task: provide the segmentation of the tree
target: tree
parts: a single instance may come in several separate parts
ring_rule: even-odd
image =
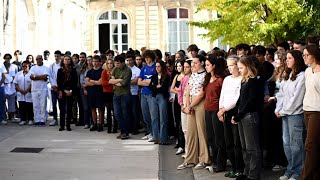
[[[213,41],[222,36],[222,44],[235,45],[239,43],[258,44],[271,44],[280,42],[284,40],[291,39],[293,40],[303,38],[311,34],[316,33],[320,26],[320,11],[319,2],[316,0],[299,0],[301,1],[293,0],[204,0],[198,4],[198,11],[203,10],[215,11],[218,12],[219,18],[206,21],[194,22],[190,22],[191,25],[207,29],[208,33],[202,35]]]

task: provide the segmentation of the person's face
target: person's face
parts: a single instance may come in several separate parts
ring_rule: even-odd
[[[60,61],[61,59],[61,55],[59,54],[54,54],[55,59],[56,61]]]
[[[30,63],[31,62],[33,61],[33,57],[32,56],[28,56],[27,59]]]
[[[28,72],[29,70],[29,65],[27,63],[23,63],[22,66],[23,73],[24,72]]]
[[[4,57],[4,61],[6,62],[10,62],[11,59],[9,55],[8,55]]]
[[[167,63],[166,66],[167,71],[171,73],[173,70],[172,66],[171,65]]]
[[[16,54],[16,59],[19,60],[23,59],[22,58],[22,55],[18,54],[17,56]]]
[[[131,67],[135,66],[134,65],[134,60],[131,58],[126,58],[126,60],[125,60],[127,65]]]
[[[47,60],[48,60],[50,54],[48,53],[46,54],[44,54],[44,59]]]
[[[80,55],[79,58],[81,63],[85,62],[86,58],[84,55]]]
[[[195,51],[190,51],[192,58],[194,58],[197,54],[197,52]]]
[[[88,57],[87,60],[87,64],[92,66],[94,64],[92,62],[92,58],[90,57]]]
[[[70,65],[71,63],[71,59],[68,57],[64,57],[63,61],[64,65]]]
[[[281,53],[285,53],[287,51],[282,47],[278,46],[277,49],[277,51]]]
[[[95,59],[93,59],[92,62],[93,67],[97,69],[98,68],[101,66],[101,62],[99,60]]]
[[[39,55],[36,57],[36,61],[38,66],[42,66],[43,64],[43,59],[41,55]]]
[[[160,64],[161,63],[156,63],[156,70],[158,74],[161,73],[162,73],[162,68]]]
[[[116,68],[121,69],[124,65],[126,63],[122,63],[118,61],[115,61],[114,64]]]
[[[246,66],[240,62],[238,62],[237,65],[239,69],[240,74],[243,76],[247,75],[248,74],[248,70]]]
[[[304,46],[303,45],[294,43],[293,46],[293,47],[294,50],[298,50],[303,53],[304,51]]]
[[[107,59],[113,59],[113,57],[111,53],[107,54]]]
[[[230,74],[234,75],[240,72],[239,71],[237,64],[234,60],[227,60],[227,66],[230,73]]]
[[[260,54],[256,54],[256,58],[257,58],[260,63],[261,61],[261,63],[265,61],[265,56]]]
[[[275,64],[275,67],[280,67],[281,66],[281,62],[277,54],[276,53],[274,57],[275,61],[274,60]]]
[[[112,69],[113,67],[113,61],[111,60],[107,60],[106,65],[107,63],[106,67],[107,65],[107,69]]]
[[[142,58],[139,56],[138,55],[135,59],[137,65],[139,66],[142,62]]]
[[[202,69],[203,62],[202,64],[198,58],[193,58],[192,61],[192,67],[195,72],[196,72]]]
[[[183,58],[179,55],[181,54],[175,54],[175,60],[179,60]]]
[[[272,58],[272,54],[269,54],[267,50],[265,57],[266,60],[269,61],[273,61],[275,59]]]
[[[182,67],[181,63],[177,63],[177,70],[179,73],[183,72],[183,65]]]
[[[75,57],[72,57],[73,62],[75,65],[78,64],[79,60],[78,58],[74,56]]]
[[[238,49],[237,52],[237,56],[240,57],[241,57],[247,54],[245,50],[243,49]]]
[[[184,64],[184,72],[186,75],[191,73],[191,67],[186,61]]]
[[[305,50],[304,48],[303,55],[303,56],[305,64],[310,65],[314,63],[315,62],[315,58],[311,55],[309,53],[306,48]]]
[[[292,69],[293,68],[295,64],[295,60],[293,56],[291,55],[293,54],[288,53],[287,56],[286,63],[288,68]]]
[[[213,63],[212,65],[209,60],[206,60],[205,63],[205,68],[207,73],[211,73],[214,72],[215,65],[214,67]]]
[[[150,64],[152,61],[153,60],[149,57],[146,57],[145,60],[147,64]]]

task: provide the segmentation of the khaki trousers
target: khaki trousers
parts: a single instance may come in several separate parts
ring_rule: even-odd
[[[207,143],[206,136],[205,117],[204,100],[202,100],[199,104],[194,107],[194,111],[192,114],[188,114],[187,117],[187,126],[188,126],[186,143],[188,148],[187,157],[186,155],[185,163],[191,163],[198,164],[199,162],[207,164],[211,163],[210,162]]]

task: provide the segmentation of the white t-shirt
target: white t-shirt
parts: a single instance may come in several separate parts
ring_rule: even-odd
[[[50,65],[50,79],[49,79],[52,87],[53,86],[57,86],[57,73],[61,66],[60,67],[60,63],[56,64],[57,63],[54,63]]]
[[[25,75],[24,76],[23,71],[20,71],[15,77],[14,81],[13,82],[18,85],[20,89],[25,90],[31,85],[30,72],[29,72]],[[21,92],[17,91],[17,100],[19,101],[28,102],[32,102],[32,97],[30,92],[29,92],[26,94],[25,95],[20,93]]]
[[[225,108],[226,111],[228,111],[236,107],[236,104],[240,96],[241,82],[242,78],[241,76],[235,77],[234,77],[231,75],[224,79],[223,83],[219,100],[219,108]]]
[[[132,80],[138,77],[138,79],[141,71],[141,70],[135,66],[134,65],[131,69],[132,73],[131,81]],[[130,85],[130,90],[132,95],[138,95],[139,87],[138,85]]]
[[[15,86],[13,82],[13,80],[16,75],[18,71],[18,67],[16,65],[12,64],[10,64],[10,66],[8,70],[8,72],[9,73],[5,74],[5,86],[4,84],[5,90],[5,94],[7,95],[11,95],[15,93],[16,91]]]
[[[2,81],[2,74],[8,73],[7,72],[7,71],[4,65],[2,64],[4,63],[0,63],[0,81]],[[1,87],[4,87],[4,84],[2,84]]]
[[[41,75],[45,75],[49,76],[50,72],[49,68],[43,65],[42,66],[34,65],[36,66],[32,66],[29,72],[30,72],[30,76],[32,74],[37,76]],[[48,89],[47,85],[48,81],[40,80],[32,80],[32,86],[31,91],[39,91],[48,90]]]

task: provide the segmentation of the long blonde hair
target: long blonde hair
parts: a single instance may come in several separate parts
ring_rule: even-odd
[[[248,73],[242,76],[242,82],[249,82],[247,81],[251,78],[255,78],[256,77],[258,72],[256,66],[255,62],[256,63],[259,63],[255,56],[251,56],[253,55],[249,56],[245,56],[240,58],[239,63],[243,64],[247,69],[248,71]]]

